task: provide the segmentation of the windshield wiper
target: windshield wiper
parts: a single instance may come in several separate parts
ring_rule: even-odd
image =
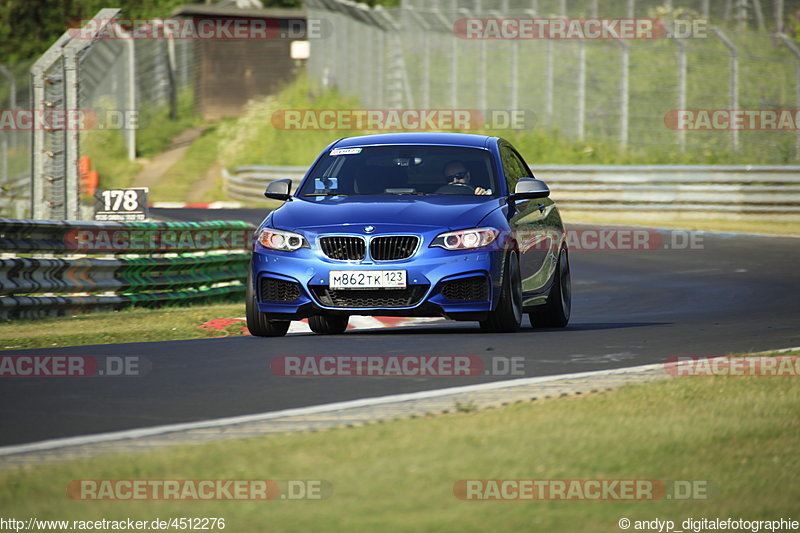
[[[307,193],[302,195],[303,197],[307,197],[312,196],[312,197],[321,196],[345,196],[349,195],[345,193],[333,192],[325,192],[321,193]]]
[[[383,194],[392,195],[434,195],[433,193],[417,192],[393,192],[391,193],[385,193]]]

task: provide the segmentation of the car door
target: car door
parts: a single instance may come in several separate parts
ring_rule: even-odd
[[[514,233],[519,253],[524,298],[529,306],[537,303],[534,298],[543,291],[555,268],[555,261],[560,243],[560,218],[553,202],[550,198],[541,198],[516,201],[510,221],[511,228]],[[522,177],[534,178],[528,165],[508,141],[501,141],[499,151],[509,193],[513,192],[517,182]]]

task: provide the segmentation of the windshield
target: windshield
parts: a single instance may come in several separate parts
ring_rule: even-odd
[[[374,146],[334,149],[325,154],[314,167],[309,177],[298,192],[298,196],[373,195],[495,195],[499,194],[490,151],[477,148],[438,146],[405,146]]]

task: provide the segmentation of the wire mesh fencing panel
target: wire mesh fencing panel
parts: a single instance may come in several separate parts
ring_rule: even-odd
[[[776,27],[782,15],[800,7],[800,2],[738,1],[729,2],[630,0],[610,3],[593,0],[471,0],[405,1],[400,8],[355,9],[352,4],[335,0],[310,0],[307,4],[309,18],[329,19],[335,29],[330,41],[313,41],[309,71],[312,79],[358,98],[363,107],[460,109],[475,110],[488,117],[493,110],[525,111],[525,129],[542,129],[585,144],[590,153],[594,143],[620,147],[621,153],[653,158],[653,163],[700,159],[712,163],[757,161],[777,164],[796,161],[800,155],[797,128],[776,128],[771,131],[732,124],[727,127],[675,120],[688,117],[714,116],[714,112],[766,110],[789,111],[798,107],[797,62],[789,47],[768,32]],[[655,31],[644,38],[617,39],[521,38],[471,38],[463,33],[464,20],[561,18],[654,19]]]
[[[0,131],[0,217],[11,217],[22,218],[29,215],[30,207],[30,149],[31,139],[30,132],[19,125],[20,112],[30,109],[30,77],[28,71],[31,62],[9,65],[0,65],[0,107],[6,118]]]
[[[104,9],[81,27],[68,30],[31,67],[32,99],[29,106],[34,114],[61,115],[67,119],[48,126],[32,128],[27,156],[31,162],[30,195],[31,216],[40,219],[81,219],[90,209],[92,189],[81,187],[89,156],[135,159],[142,139],[147,140],[147,129],[158,128],[164,121],[177,118],[179,107],[188,113],[193,113],[194,89],[197,71],[193,40],[179,38],[160,27],[164,21],[135,21],[140,27],[138,37],[122,25],[118,9]],[[142,130],[146,132],[137,140],[137,132]]]

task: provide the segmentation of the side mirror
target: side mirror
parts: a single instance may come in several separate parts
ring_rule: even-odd
[[[292,183],[291,179],[282,179],[269,183],[263,195],[268,198],[285,201],[291,198],[290,192]]]
[[[513,201],[525,199],[532,199],[549,197],[550,191],[546,183],[540,180],[526,177],[518,180],[513,194],[509,198]]]

